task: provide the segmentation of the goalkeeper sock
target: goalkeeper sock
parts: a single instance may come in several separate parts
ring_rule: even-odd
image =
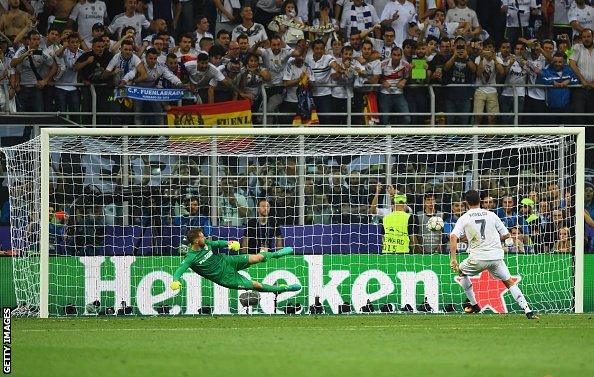
[[[527,313],[531,311],[527,302],[522,292],[518,286],[514,284],[514,285],[508,288],[508,289],[512,296],[522,309]]]
[[[278,285],[274,285],[262,284],[262,288],[258,290],[261,292],[269,292],[280,293],[290,291],[297,291],[301,289],[301,286],[297,284],[293,284],[288,286],[286,284]]]
[[[284,247],[272,253],[272,258],[279,258],[287,255],[291,255],[295,253],[294,252],[293,248],[289,247]]]
[[[462,276],[460,282],[460,283],[464,290],[469,300],[471,305],[476,305],[477,303],[474,292],[473,293],[472,286],[472,282],[471,282],[469,277],[467,276]]]

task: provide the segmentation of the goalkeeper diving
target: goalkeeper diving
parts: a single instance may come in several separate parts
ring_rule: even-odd
[[[273,252],[261,252],[257,254],[229,255],[215,252],[226,247],[232,251],[238,251],[240,247],[239,241],[213,241],[207,240],[201,228],[195,228],[186,233],[189,246],[187,255],[175,272],[171,286],[172,290],[179,290],[182,286],[180,279],[183,273],[189,268],[203,277],[223,287],[240,290],[255,290],[261,292],[271,292],[280,293],[290,291],[298,291],[302,288],[300,284],[284,285],[270,285],[250,280],[237,272],[245,269],[254,264],[265,262],[272,258],[278,258],[288,255],[292,255],[295,251],[290,247],[285,247]]]

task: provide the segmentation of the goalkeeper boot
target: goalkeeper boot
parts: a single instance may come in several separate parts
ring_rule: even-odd
[[[529,319],[539,320],[540,318],[538,314],[539,313],[535,311],[531,311],[526,313],[526,317]]]
[[[289,247],[284,247],[272,253],[271,252],[271,257],[274,258],[279,258],[285,256],[294,254],[294,252],[293,248]]]
[[[480,313],[481,311],[481,309],[479,305],[477,304],[473,305],[470,305],[465,307],[464,310],[465,313],[470,314]]]

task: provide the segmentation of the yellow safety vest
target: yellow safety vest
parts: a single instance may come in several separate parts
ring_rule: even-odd
[[[411,215],[402,211],[396,211],[387,215],[383,218],[384,236],[382,251],[382,253],[409,253],[409,247],[410,241],[408,231],[408,227],[409,219]]]

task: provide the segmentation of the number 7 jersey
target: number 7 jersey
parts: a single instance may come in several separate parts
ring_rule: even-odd
[[[474,208],[469,210],[458,219],[452,231],[459,239],[465,234],[468,240],[468,251],[471,259],[480,260],[496,260],[503,259],[504,252],[501,243],[500,236],[509,233],[506,227],[496,214],[490,211],[479,208]]]

